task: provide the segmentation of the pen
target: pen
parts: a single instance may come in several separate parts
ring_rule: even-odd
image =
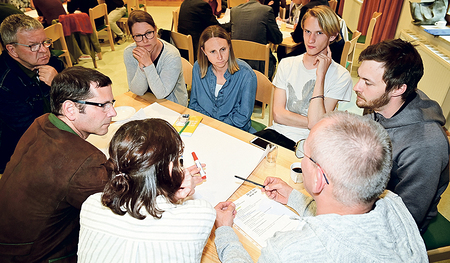
[[[179,132],[179,134],[181,134],[189,124],[189,121],[187,121],[183,127]]]
[[[196,153],[194,152],[192,152],[192,154],[195,164],[200,170],[200,174],[202,177],[202,179],[206,179],[206,175],[200,162],[197,157]]]
[[[241,177],[236,175],[235,176],[236,178],[246,181],[250,183],[254,184],[263,188],[265,188],[265,186],[261,184],[255,182]]]

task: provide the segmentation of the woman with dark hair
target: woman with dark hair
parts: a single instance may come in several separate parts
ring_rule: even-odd
[[[246,131],[254,132],[255,131],[251,126],[251,122],[250,118],[253,111],[255,99],[257,83],[256,76],[251,67],[243,61],[235,58],[229,34],[220,26],[214,25],[205,29],[199,39],[198,58],[193,67],[191,97],[189,107],[194,110]]]
[[[109,149],[110,158],[107,164],[112,169],[112,175],[103,192],[92,195],[82,205],[80,217],[80,236],[78,248],[78,262],[200,262],[203,250],[215,220],[215,210],[207,201],[199,199],[193,200],[188,199],[194,192],[195,185],[202,181],[195,166],[184,169],[180,163],[180,158],[183,152],[183,143],[178,133],[169,123],[161,119],[147,119],[127,123],[120,127],[113,137]]]
[[[130,13],[128,20],[128,26],[135,42],[127,47],[124,51],[124,61],[126,68],[129,88],[134,94],[141,95],[148,91],[154,94],[157,99],[167,99],[187,107],[188,96],[183,75],[181,57],[178,49],[169,43],[157,37],[157,28],[151,15],[144,11],[140,10],[136,10]]]

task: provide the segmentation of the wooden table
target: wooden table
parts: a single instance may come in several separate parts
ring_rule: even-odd
[[[163,99],[156,99],[153,94],[147,93],[141,97],[131,92],[128,92],[115,97],[116,101],[115,106],[131,106],[138,110],[156,102],[181,114],[188,113],[192,115],[199,115],[203,116],[202,123],[248,143],[255,136],[251,134],[207,116],[201,114],[192,110],[170,101]],[[273,176],[280,177],[295,189],[304,192],[303,185],[294,183],[290,178],[290,165],[295,162],[299,161],[293,152],[282,147],[279,147],[277,160],[276,164],[270,164],[263,160],[257,167],[250,176],[249,179],[259,182],[263,182],[267,176]],[[202,262],[220,262],[218,258],[214,241],[214,237],[215,227],[214,227],[203,252]],[[254,261],[256,262],[260,255],[261,251],[244,236],[239,231],[235,229],[239,239]],[[234,201],[255,187],[245,181],[238,189],[228,200]]]
[[[289,36],[283,38],[283,42],[278,45],[283,46],[286,48],[286,54],[287,54],[293,51],[298,45],[302,44],[301,42],[299,43],[293,42],[295,41],[291,38],[293,37],[289,35]],[[294,32],[294,29],[290,28],[285,28],[281,29],[280,27],[280,29],[283,33],[283,35],[286,35],[286,32],[290,33]]]

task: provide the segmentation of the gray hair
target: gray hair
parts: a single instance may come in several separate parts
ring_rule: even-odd
[[[16,43],[17,41],[17,33],[20,31],[31,31],[41,29],[43,29],[43,25],[37,20],[27,15],[23,14],[13,14],[4,19],[0,26],[0,34],[3,42],[6,47],[7,44]]]
[[[392,148],[389,136],[383,127],[376,122],[368,118],[345,112],[339,111],[335,111],[324,116],[324,119],[329,119],[333,122],[324,128],[316,131],[310,142],[311,152],[311,157],[318,162],[333,185],[333,194],[335,199],[345,205],[350,206],[358,204],[369,204],[377,199],[384,190],[390,177],[390,173],[392,165]]]

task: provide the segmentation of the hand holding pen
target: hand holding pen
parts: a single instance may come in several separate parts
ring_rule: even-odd
[[[264,182],[265,187],[261,189],[263,190],[262,191],[266,193],[268,197],[282,204],[287,204],[290,195],[293,189],[293,188],[286,183],[282,179],[274,177],[267,177]]]

